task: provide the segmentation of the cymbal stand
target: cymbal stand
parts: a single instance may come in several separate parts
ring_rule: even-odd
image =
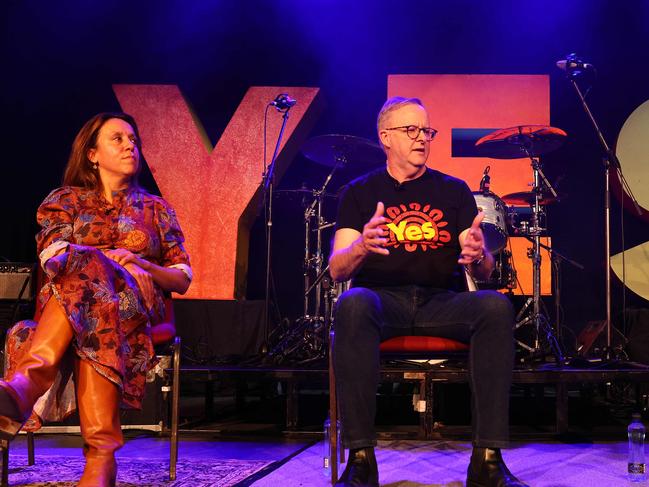
[[[543,188],[547,188],[556,199],[557,193],[547,179],[542,170],[540,161],[530,153],[529,148],[523,145],[522,149],[528,154],[533,172],[533,184],[534,202],[532,208],[531,226],[527,230],[527,234],[532,240],[532,247],[528,252],[528,256],[532,261],[533,287],[533,293],[516,317],[515,330],[529,323],[533,324],[533,345],[529,346],[517,339],[518,344],[534,356],[542,353],[541,338],[542,329],[553,350],[557,362],[563,362],[563,356],[555,338],[547,319],[541,312],[541,244],[540,239],[541,235],[546,229],[541,226],[541,217],[545,214],[541,204]],[[523,318],[526,312],[530,313]]]

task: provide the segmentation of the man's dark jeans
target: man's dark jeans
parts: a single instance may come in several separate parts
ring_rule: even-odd
[[[376,437],[374,425],[376,407],[376,394],[379,378],[379,343],[394,336],[411,335],[434,336],[449,338],[470,344],[469,364],[472,399],[473,445],[481,447],[504,448],[508,442],[509,399],[514,353],[513,331],[514,311],[507,297],[495,291],[451,292],[415,286],[405,286],[376,289],[353,288],[342,294],[336,306],[335,321],[334,363],[343,430],[343,444],[350,449],[376,445]]]

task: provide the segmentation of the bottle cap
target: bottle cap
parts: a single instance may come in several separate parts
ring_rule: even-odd
[[[632,413],[632,419],[635,419],[640,420],[641,418],[641,414],[639,413]]]

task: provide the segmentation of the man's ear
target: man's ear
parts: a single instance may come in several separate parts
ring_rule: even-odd
[[[390,146],[390,136],[389,131],[385,130],[381,130],[379,133],[379,137],[380,141],[385,149],[389,148]]]

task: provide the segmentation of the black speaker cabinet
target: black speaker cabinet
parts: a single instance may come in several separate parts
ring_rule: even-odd
[[[31,300],[33,297],[33,273],[35,265],[31,263],[0,262],[0,300]]]
[[[30,263],[0,262],[0,330],[4,332],[16,322],[20,320],[33,317],[34,291],[33,286],[35,265]],[[0,334],[0,338],[4,340],[4,334]]]

